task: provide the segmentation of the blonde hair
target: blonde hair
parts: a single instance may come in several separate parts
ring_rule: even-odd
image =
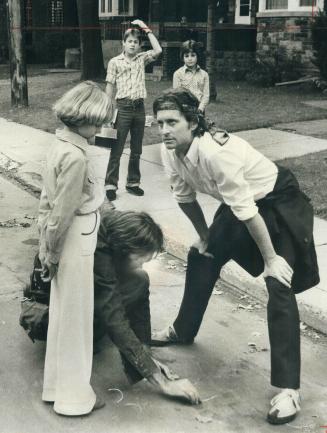
[[[91,81],[84,81],[67,92],[54,104],[53,109],[58,118],[66,125],[70,127],[78,127],[87,124],[97,126],[101,126],[106,122],[110,120],[112,116],[112,102],[106,93],[95,83]]]

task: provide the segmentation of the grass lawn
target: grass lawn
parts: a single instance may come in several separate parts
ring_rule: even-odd
[[[224,81],[217,83],[218,100],[207,107],[206,112],[207,116],[215,121],[221,127],[230,131],[235,131],[265,127],[288,122],[327,118],[327,110],[305,105],[301,103],[308,100],[322,100],[322,95],[309,84],[288,87],[266,88],[258,88],[243,82]],[[59,123],[54,117],[51,110],[53,103],[67,90],[79,82],[80,73],[76,72],[60,73],[48,73],[46,67],[30,66],[28,73],[29,108],[12,109],[10,103],[10,87],[8,67],[1,65],[0,70],[0,117],[50,132],[54,132]],[[301,157],[283,160],[282,164],[292,169],[298,178],[303,189],[312,199],[316,214],[323,218],[327,218],[327,150]],[[155,97],[163,90],[171,86],[171,82],[167,81],[157,82],[147,81],[148,97],[146,101],[146,113],[152,116],[152,104]],[[144,145],[156,143],[161,141],[155,124],[145,129]]]
[[[310,85],[274,88],[258,88],[243,82],[222,81],[217,83],[218,100],[207,107],[206,114],[224,129],[235,131],[265,127],[280,123],[304,120],[320,119],[327,116],[326,110],[301,104],[301,102],[308,100],[322,99],[321,94]],[[0,67],[0,116],[21,123],[47,131],[53,132],[58,125],[58,121],[54,117],[51,111],[51,106],[69,88],[78,83],[80,74],[76,72],[60,73],[47,73],[46,66],[38,67],[34,65],[29,67],[28,74],[29,108],[12,109],[10,103],[10,89],[8,68],[4,66]],[[152,101],[161,91],[172,86],[170,81],[155,82],[147,81],[148,97],[146,101],[146,113],[152,115]],[[144,140],[144,145],[156,143],[160,141],[156,125],[146,128]]]
[[[311,202],[314,208],[315,215],[326,220],[327,218],[327,151],[322,151],[320,152],[314,153],[295,158],[288,158],[278,162],[280,164],[290,169],[294,173],[298,180],[303,191],[311,198]]]

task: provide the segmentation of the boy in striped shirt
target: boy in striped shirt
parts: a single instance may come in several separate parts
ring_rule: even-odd
[[[144,132],[145,120],[144,100],[147,95],[145,85],[145,66],[149,63],[155,61],[162,51],[158,41],[152,32],[143,21],[137,19],[132,22],[133,25],[137,25],[140,30],[133,28],[127,30],[124,35],[123,40],[124,51],[119,55],[111,59],[108,64],[106,81],[107,81],[106,91],[111,99],[116,90],[115,96],[118,113],[115,125],[117,132],[117,143],[112,147],[106,177],[106,194],[109,201],[115,200],[118,186],[120,159],[123,151],[127,136],[129,132],[131,136],[130,151],[126,189],[130,193],[139,196],[144,195],[144,191],[140,187],[140,156],[142,152],[142,144]],[[140,52],[141,40],[141,30],[148,36],[152,49],[144,52]]]

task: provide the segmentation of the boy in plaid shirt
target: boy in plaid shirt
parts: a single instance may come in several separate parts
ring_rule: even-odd
[[[117,120],[115,126],[117,130],[117,143],[111,150],[110,158],[107,170],[106,179],[106,194],[109,201],[115,200],[118,186],[120,160],[124,147],[128,133],[129,131],[131,136],[130,149],[130,155],[126,188],[129,193],[139,196],[144,195],[144,191],[140,187],[140,156],[142,152],[142,143],[144,132],[145,120],[144,99],[146,98],[145,77],[145,65],[156,60],[162,51],[158,41],[152,32],[143,21],[137,19],[132,22],[133,25],[137,25],[140,29],[129,29],[124,33],[123,42],[124,51],[119,55],[111,59],[108,64],[106,81],[107,81],[106,93],[112,98],[115,89],[116,91],[115,97],[118,110]],[[146,33],[153,49],[144,52],[140,52],[141,34],[140,30]]]

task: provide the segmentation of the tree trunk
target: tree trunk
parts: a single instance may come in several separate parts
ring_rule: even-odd
[[[22,32],[22,28],[23,22],[22,18],[23,6],[21,0],[8,0],[7,7],[8,29],[8,43],[10,67],[11,89],[11,105],[16,107],[19,106],[28,106],[28,99],[27,76],[26,62],[25,47]]]
[[[206,64],[210,82],[210,101],[215,101],[217,96],[216,87],[216,74],[215,59],[216,55],[215,50],[215,31],[214,33],[215,25],[215,14],[216,0],[209,0],[208,5],[207,30],[207,60]]]
[[[92,80],[103,79],[105,75],[101,38],[101,34],[98,13],[98,1],[94,0],[77,0],[78,17],[80,30],[81,52],[81,79],[83,80],[94,79]]]

